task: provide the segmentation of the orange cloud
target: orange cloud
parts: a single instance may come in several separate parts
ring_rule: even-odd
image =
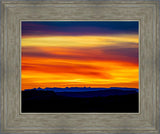
[[[98,87],[108,87],[112,86],[123,87],[131,87],[138,88],[138,80],[139,76],[138,63],[138,37],[135,35],[119,35],[115,36],[101,36],[84,36],[72,37],[68,36],[44,37],[22,37],[22,70],[21,74],[22,80],[22,90],[27,89],[42,87],[70,87],[74,86],[81,87],[85,86]]]

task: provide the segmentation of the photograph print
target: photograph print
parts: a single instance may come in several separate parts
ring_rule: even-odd
[[[21,24],[21,112],[24,113],[139,113],[139,60],[138,56],[139,40],[139,21],[22,21]]]

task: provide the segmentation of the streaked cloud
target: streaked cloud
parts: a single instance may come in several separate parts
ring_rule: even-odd
[[[38,47],[43,46],[62,47],[95,47],[108,46],[112,46],[117,45],[115,46],[123,47],[123,44],[121,43],[138,43],[138,35],[115,35],[113,36],[58,36],[36,37],[23,37],[21,41],[23,47],[24,46],[36,46]],[[136,47],[133,45],[131,45],[131,47]]]

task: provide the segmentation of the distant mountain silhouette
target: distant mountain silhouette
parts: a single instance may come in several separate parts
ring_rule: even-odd
[[[63,88],[53,87],[54,88],[49,87],[43,88],[45,89],[38,87],[40,88],[26,89],[23,91],[34,90],[40,90],[47,91],[62,92],[85,92],[92,91],[107,90],[117,90],[130,91],[134,91],[138,92],[138,89],[137,88],[133,88],[121,87],[117,87],[103,88],[98,88],[84,87],[67,87]]]
[[[138,89],[130,88],[119,88],[115,87],[109,88],[85,88],[87,87],[81,88],[74,87],[70,88],[66,87],[67,88],[49,88],[41,89],[41,88],[22,91],[22,112],[34,112],[38,113],[49,112],[115,112],[113,113],[122,112],[134,112],[132,113],[138,112],[139,100]]]

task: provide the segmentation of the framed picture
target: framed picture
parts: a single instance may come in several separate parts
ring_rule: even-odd
[[[21,112],[26,113],[37,113],[70,112],[110,112],[115,113],[119,112],[124,113],[139,113],[139,78],[138,55],[139,37],[138,33],[139,25],[139,21],[22,21],[21,24],[21,87],[22,92],[21,99]]]
[[[50,0],[43,1],[39,0],[33,0],[29,1],[25,0],[3,0],[1,4],[2,10],[2,24],[1,45],[2,51],[1,86],[1,104],[2,124],[1,131],[11,133],[110,133],[159,133],[159,112],[158,108],[159,104],[159,57],[159,35],[158,31],[159,25],[159,1],[155,0],[149,1],[125,1],[121,0],[111,1],[70,0],[66,1]]]

